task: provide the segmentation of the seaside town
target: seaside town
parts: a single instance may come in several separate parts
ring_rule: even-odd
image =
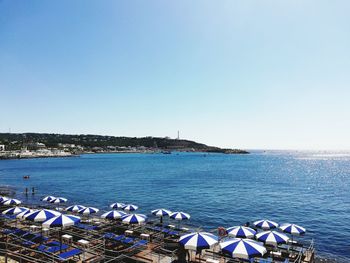
[[[34,158],[57,157],[73,157],[81,154],[98,153],[158,153],[169,154],[173,151],[190,152],[213,152],[233,154],[246,154],[246,151],[235,149],[223,149],[202,144],[187,140],[180,139],[179,132],[177,138],[163,137],[164,138],[150,137],[138,138],[92,135],[75,135],[53,134],[27,133],[20,133],[16,134],[12,133],[0,133],[0,159],[15,159]]]

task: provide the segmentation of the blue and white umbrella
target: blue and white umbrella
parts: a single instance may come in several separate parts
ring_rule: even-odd
[[[18,205],[22,203],[20,200],[16,199],[9,199],[1,201],[1,205],[9,206],[14,205]]]
[[[271,229],[276,228],[278,227],[278,223],[274,222],[275,221],[265,220],[258,220],[253,223],[256,227],[263,228],[261,229],[267,230]]]
[[[64,210],[71,212],[78,212],[78,211],[83,209],[87,207],[80,205],[73,205],[68,207]]]
[[[128,214],[122,217],[121,218],[122,222],[126,224],[141,224],[145,222],[147,218],[148,217],[142,214]]]
[[[110,219],[118,219],[128,214],[125,213],[125,212],[113,210],[114,211],[109,211],[101,215],[101,218]]]
[[[240,226],[235,226],[227,229],[227,233],[230,237],[231,236],[239,238],[254,238],[256,231],[253,229],[248,227]]]
[[[77,224],[79,221],[80,223],[80,217],[69,215],[65,215],[61,214],[61,215],[54,217],[46,221],[42,224],[42,226],[48,228],[55,227],[59,227],[61,228],[59,236],[60,236],[60,251],[62,251],[62,231],[63,227],[71,226]]]
[[[138,206],[130,204],[128,204],[123,207],[122,208],[123,210],[128,211],[134,211],[138,209]]]
[[[221,242],[220,245],[222,252],[229,255],[234,258],[246,259],[248,260],[253,257],[258,256],[263,256],[267,251],[265,247],[259,242],[250,239],[246,239],[236,238],[235,239],[231,239]]]
[[[184,235],[180,237],[179,242],[184,248],[190,250],[207,249],[211,248],[214,245],[218,243],[218,237],[210,233],[204,232],[199,232],[195,233],[192,233]]]
[[[60,197],[56,197],[48,202],[56,204],[64,203],[68,201],[66,198]]]
[[[0,196],[0,202],[2,202],[8,200],[9,198],[4,196]]]
[[[27,211],[30,209],[23,207],[12,207],[14,208],[10,208],[2,212],[2,214],[7,215],[16,215],[25,211]]]
[[[266,243],[264,244],[276,246],[279,244],[287,243],[289,239],[289,237],[282,233],[275,231],[266,231],[256,234],[256,239],[260,241]]]
[[[283,232],[288,233],[292,235],[302,235],[306,233],[306,229],[298,225],[294,224],[283,224],[279,227]]]
[[[30,213],[36,211],[34,210],[29,209],[29,210],[24,211],[17,214],[16,217],[16,218],[20,219],[24,219],[24,216]]]
[[[24,219],[36,222],[43,222],[54,217],[61,215],[61,213],[57,211],[50,210],[44,209],[40,209],[42,210],[37,210],[32,212],[25,215],[24,214]]]
[[[42,201],[49,202],[52,200],[53,200],[57,197],[51,196],[47,196],[43,198]]]
[[[99,209],[92,207],[86,207],[78,211],[79,214],[88,215],[95,213],[96,213],[100,210]]]
[[[111,208],[116,209],[123,209],[123,207],[127,206],[123,203],[114,203],[110,205]]]
[[[159,217],[168,216],[170,216],[172,212],[166,209],[158,209],[151,211],[152,214]]]
[[[188,213],[180,212],[173,212],[170,216],[170,218],[177,220],[186,220],[190,219],[190,215]]]
[[[79,221],[80,223],[80,217],[69,215],[65,215],[61,214],[61,215],[54,217],[42,223],[42,226],[47,228],[56,227],[62,227],[71,226],[77,224]]]

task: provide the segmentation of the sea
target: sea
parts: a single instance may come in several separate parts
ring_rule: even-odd
[[[166,208],[172,211],[183,211],[191,214],[191,219],[186,223],[206,231],[212,231],[220,226],[227,227],[234,226],[261,219],[267,219],[282,223],[294,223],[306,228],[307,232],[305,236],[296,238],[304,242],[314,241],[318,257],[334,259],[338,262],[350,262],[350,152],[276,151],[252,151],[248,155],[208,153],[186,153],[174,152],[170,154],[157,153],[153,154],[130,153],[116,154],[84,154],[79,157],[8,160],[0,160],[0,185],[6,185],[15,188],[17,197],[25,203],[40,203],[40,198],[46,195],[54,195],[68,198],[68,204],[79,204],[95,207],[108,212],[110,203],[119,202],[130,203],[139,206],[138,212],[150,215],[150,210],[158,208]],[[24,195],[24,189],[35,188],[35,194]],[[23,179],[24,175],[29,175],[30,179]]]

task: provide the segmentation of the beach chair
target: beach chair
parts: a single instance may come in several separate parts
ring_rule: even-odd
[[[142,246],[146,246],[148,243],[148,241],[146,240],[141,240],[137,242],[133,245],[136,247]]]
[[[128,237],[121,240],[121,242],[125,244],[131,244],[135,241],[133,240],[135,239]]]
[[[76,256],[79,256],[80,259],[80,253],[81,255],[82,251],[78,249],[72,249],[74,250],[70,250],[66,252],[64,252],[58,255],[59,259],[59,260],[64,261],[68,260]]]
[[[125,235],[118,235],[120,236],[116,236],[113,238],[112,239],[116,241],[120,241],[124,239],[125,237]]]

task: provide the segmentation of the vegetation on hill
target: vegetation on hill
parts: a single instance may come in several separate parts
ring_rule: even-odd
[[[56,147],[60,144],[74,144],[89,148],[96,147],[100,147],[104,148],[108,146],[129,147],[137,147],[158,148],[164,150],[190,150],[208,152],[241,153],[247,153],[246,151],[234,149],[223,149],[216,147],[214,147],[188,140],[164,138],[156,137],[143,137],[139,138],[133,137],[121,137],[97,135],[83,135],[85,134],[77,135],[58,134],[38,133],[0,133],[0,144],[5,144],[8,150],[16,150],[21,149],[24,145],[37,142],[44,143],[48,147]]]

